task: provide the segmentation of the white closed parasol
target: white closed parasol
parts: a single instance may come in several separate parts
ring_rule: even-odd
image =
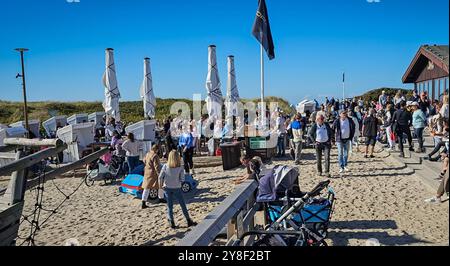
[[[221,85],[218,71],[216,53],[216,46],[210,45],[208,51],[208,64],[209,62],[208,70],[208,74],[206,83],[207,93],[208,95],[206,100],[207,108],[210,119],[219,119],[222,115],[222,104],[223,102],[221,88],[220,90]]]
[[[154,94],[151,71],[150,60],[149,58],[145,58],[144,61],[144,78],[143,83],[141,87],[141,96],[143,100],[144,104],[144,112],[145,118],[153,119],[156,115],[156,99]]]
[[[229,56],[228,59],[228,73],[227,94],[226,102],[227,112],[227,117],[229,118],[234,116],[238,116],[238,104],[240,100],[240,98],[236,80],[236,77],[234,61],[234,56]]]
[[[120,96],[121,98],[120,92],[118,86],[115,65],[114,60],[113,49],[109,47],[106,51],[106,68],[105,72],[103,76],[103,83],[105,90],[105,100],[103,104],[104,109],[106,113],[109,117],[113,117],[118,123],[121,119],[120,114],[119,102]]]

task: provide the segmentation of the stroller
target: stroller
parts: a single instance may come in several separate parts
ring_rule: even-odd
[[[293,168],[286,166],[277,166],[259,179],[260,184],[257,199],[258,203],[263,204],[266,215],[266,219],[270,223],[263,231],[252,231],[245,234],[233,244],[237,247],[246,237],[253,236],[257,236],[253,246],[326,246],[325,238],[327,237],[329,225],[334,208],[335,194],[332,188],[329,187],[330,181],[324,181],[317,185],[311,192],[307,193],[301,192],[298,182],[298,178],[299,174],[297,168]],[[328,188],[327,198],[320,197],[321,193]]]
[[[113,184],[119,179],[125,176],[126,171],[123,166],[125,161],[124,157],[119,156],[115,155],[112,155],[109,162],[107,163],[103,160],[99,159],[95,161],[88,166],[88,170],[89,174],[85,180],[86,185],[89,187],[93,186],[96,181],[103,181],[106,186],[108,183]]]

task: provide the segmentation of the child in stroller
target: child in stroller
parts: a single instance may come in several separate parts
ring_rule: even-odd
[[[112,154],[111,151],[104,156],[100,159],[97,160],[88,165],[88,175],[85,182],[88,187],[93,186],[96,181],[104,181],[104,184],[107,185],[109,181],[111,185],[112,184],[125,176],[126,172],[123,166],[125,161],[124,157]]]

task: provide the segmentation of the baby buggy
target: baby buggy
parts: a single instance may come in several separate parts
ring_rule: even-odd
[[[335,194],[332,188],[329,187],[330,181],[325,181],[316,186],[311,192],[307,193],[301,192],[298,181],[299,174],[297,168],[293,168],[286,166],[276,166],[274,169],[259,179],[259,190],[257,198],[257,202],[263,204],[268,224],[264,231],[254,231],[244,234],[235,244],[239,245],[244,238],[253,235],[258,236],[253,246],[326,246],[325,238],[327,237],[329,225],[333,211],[335,198]],[[322,192],[328,189],[327,197],[321,197]]]
[[[96,181],[103,181],[106,186],[108,183],[113,184],[120,178],[124,177],[125,173],[123,167],[125,159],[123,157],[112,155],[108,160],[104,160],[100,159],[92,163],[88,167],[88,175],[85,181],[86,185],[89,187],[93,186]]]

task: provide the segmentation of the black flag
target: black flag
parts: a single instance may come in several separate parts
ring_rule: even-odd
[[[252,33],[255,37],[262,45],[266,51],[270,60],[274,59],[275,57],[274,45],[270,27],[269,19],[266,5],[265,0],[259,0],[259,5],[255,21],[253,28]]]

